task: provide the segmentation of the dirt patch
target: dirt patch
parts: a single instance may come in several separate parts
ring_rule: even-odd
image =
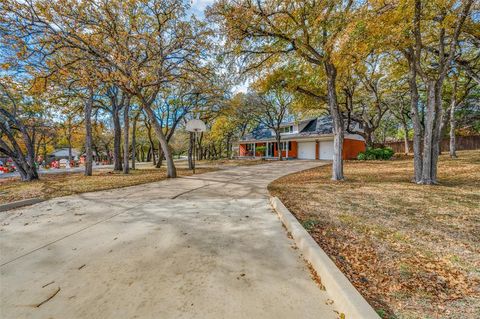
[[[480,318],[480,188],[480,151],[461,151],[456,161],[441,155],[439,167],[440,186],[424,186],[411,183],[413,171],[411,158],[401,158],[384,162],[365,162],[351,161],[345,163],[346,182],[330,181],[331,167],[320,167],[284,177],[273,182],[269,187],[270,192],[281,199],[313,237],[383,318]]]

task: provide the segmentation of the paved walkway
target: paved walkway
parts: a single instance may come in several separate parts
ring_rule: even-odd
[[[266,187],[270,181],[289,173],[317,166],[321,162],[290,161],[243,167],[237,167],[215,172],[115,190],[59,198],[25,208],[0,214],[0,318],[163,318],[277,318],[336,318],[335,304],[331,305],[326,292],[321,290],[312,279],[304,261],[269,205]]]

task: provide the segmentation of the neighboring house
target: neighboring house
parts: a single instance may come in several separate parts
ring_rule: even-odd
[[[49,161],[54,160],[67,159],[68,161],[69,155],[69,149],[67,148],[61,148],[53,151],[52,153],[48,154]],[[80,152],[74,149],[72,149],[72,159],[74,160],[78,160],[79,158]]]
[[[282,155],[287,158],[333,160],[333,133],[332,120],[331,116],[323,116],[323,117],[282,124],[281,126],[282,134],[281,132]],[[278,157],[278,148],[273,130],[259,127],[243,137],[241,140],[237,141],[239,157]],[[365,151],[366,147],[365,141],[360,135],[352,134],[345,134],[343,149],[343,159],[352,159],[356,158],[359,152]],[[357,129],[361,129],[360,124],[355,123]],[[261,150],[265,147],[265,151]]]

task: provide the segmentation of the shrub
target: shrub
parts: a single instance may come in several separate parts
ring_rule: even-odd
[[[265,154],[266,148],[265,146],[257,146],[255,150],[257,152],[261,154]]]
[[[357,157],[358,160],[388,160],[394,155],[394,151],[390,148],[369,148],[371,147],[367,148],[365,152],[360,152]]]

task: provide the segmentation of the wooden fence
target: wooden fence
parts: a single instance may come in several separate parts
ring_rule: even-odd
[[[456,146],[457,150],[471,150],[480,149],[480,135],[476,135],[472,136],[456,136]],[[399,141],[397,142],[388,142],[383,145],[391,148],[397,153],[403,153],[405,149],[404,141]],[[449,137],[442,139],[441,146],[441,152],[449,152]],[[413,142],[409,140],[409,146],[410,152],[413,152]]]

